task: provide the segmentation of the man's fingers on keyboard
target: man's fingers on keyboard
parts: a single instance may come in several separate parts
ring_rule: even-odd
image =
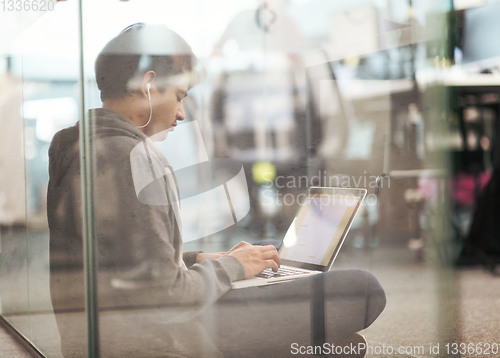
[[[270,268],[275,272],[277,272],[279,268],[278,264],[273,260],[266,260],[266,268]]]
[[[273,245],[263,246],[265,260],[266,259],[273,259],[277,264],[279,268],[280,265],[280,260],[278,252],[274,246]]]
[[[274,259],[275,257],[279,257],[277,252],[276,251],[268,250],[263,252],[262,251],[262,256],[266,258],[267,259]]]
[[[276,263],[278,267],[282,264],[281,263],[279,255],[277,251],[275,251],[277,250],[273,251],[273,255],[272,258]]]

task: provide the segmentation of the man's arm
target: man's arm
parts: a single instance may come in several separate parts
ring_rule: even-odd
[[[198,252],[196,258],[196,262],[200,263],[206,260],[213,260],[226,255],[234,256],[242,265],[245,271],[245,278],[251,277],[268,268],[272,268],[274,272],[277,271],[280,265],[280,259],[277,251],[275,247],[271,245],[265,246],[255,246],[245,242],[241,242],[226,252],[210,253],[204,253]]]

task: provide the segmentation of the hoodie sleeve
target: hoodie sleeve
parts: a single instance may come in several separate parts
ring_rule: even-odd
[[[244,278],[244,268],[235,257],[226,256],[215,260],[207,260],[200,264],[195,263],[195,256],[188,259],[185,266],[183,259],[181,230],[169,195],[165,196],[164,191],[172,191],[177,189],[168,187],[169,182],[160,176],[152,186],[147,186],[146,190],[159,190],[157,198],[164,197],[168,200],[158,200],[151,204],[146,204],[143,200],[139,200],[139,191],[135,189],[129,156],[132,147],[136,146],[138,142],[128,138],[118,137],[98,147],[96,186],[96,226],[99,238],[99,258],[115,264],[117,259],[131,250],[135,253],[137,262],[161,262],[159,276],[164,284],[161,295],[165,304],[187,307],[197,310],[213,302],[230,290],[232,281]],[[142,170],[148,170],[148,162],[150,158],[145,157]]]
[[[95,137],[95,163],[94,178],[92,182],[94,195],[92,203],[97,251],[99,306],[104,307],[127,307],[151,305],[172,307],[172,319],[184,318],[183,313],[195,314],[230,290],[232,281],[244,278],[244,269],[237,259],[227,256],[197,264],[192,254],[183,255],[181,232],[171,202],[161,202],[151,205],[140,201],[134,186],[131,170],[130,152],[142,140],[136,135],[122,134],[131,130],[121,128],[119,123],[113,123],[105,137]],[[62,253],[67,264],[78,265],[77,284],[71,284],[80,291],[69,291],[65,282],[51,278],[51,294],[54,307],[66,308],[69,294],[77,306],[84,303],[83,278],[82,211],[80,161],[78,135],[78,126],[63,130],[54,136],[49,152],[50,160],[49,170],[50,174],[47,203],[50,234],[51,267],[57,264],[58,258]],[[155,268],[151,273],[161,285],[150,285],[149,277],[137,276],[143,285],[140,289],[121,290],[112,285],[113,280],[133,271],[145,263]],[[163,184],[162,189],[177,190]]]

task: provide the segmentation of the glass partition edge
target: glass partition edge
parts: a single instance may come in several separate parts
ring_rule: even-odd
[[[85,77],[83,35],[83,9],[82,0],[79,0],[78,4],[79,8],[78,14],[79,20],[79,42],[80,54],[79,73],[81,104],[80,147],[80,158],[82,178],[82,199],[84,260],[85,291],[85,295],[87,322],[87,352],[89,357],[99,357],[98,309],[97,302],[96,247],[95,236],[93,199],[94,195],[94,170],[92,134],[92,125],[91,120],[86,112],[85,89]]]

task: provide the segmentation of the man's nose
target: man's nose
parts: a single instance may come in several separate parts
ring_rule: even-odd
[[[176,120],[177,120],[181,121],[185,119],[185,114],[183,106],[182,102],[178,107],[176,115]]]

